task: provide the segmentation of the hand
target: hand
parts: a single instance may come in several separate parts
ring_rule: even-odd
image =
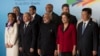
[[[58,49],[57,52],[58,56],[60,53],[60,51]]]
[[[54,51],[54,56],[57,56],[58,54],[57,50]]]
[[[22,52],[23,48],[21,47],[19,47],[19,51]]]
[[[41,55],[41,51],[42,50],[38,49],[38,54]]]
[[[76,54],[76,50],[74,48],[72,51],[72,56],[75,56]]]
[[[20,22],[21,21],[17,20],[17,24],[20,24]]]
[[[7,44],[5,44],[6,48],[9,48],[9,45]]]
[[[77,50],[77,54],[79,54],[79,50]]]
[[[34,52],[34,49],[32,48],[30,48],[30,53]]]
[[[97,54],[97,51],[92,51],[93,55],[94,56],[98,55]]]
[[[14,46],[12,44],[8,44],[9,48],[12,48]]]

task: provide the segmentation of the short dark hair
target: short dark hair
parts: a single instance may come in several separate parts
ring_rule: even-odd
[[[28,8],[33,8],[31,9],[36,10],[36,6],[32,5]]]
[[[53,5],[52,4],[48,4],[45,6],[51,6],[53,9]]]
[[[69,4],[64,4],[63,3],[62,8],[64,7],[68,7],[69,9]]]
[[[92,15],[92,9],[90,8],[83,8],[82,11],[86,11],[88,14]]]
[[[14,8],[13,6],[13,9],[17,9],[20,13],[20,7],[19,6],[15,6]]]
[[[64,15],[67,17],[68,17],[69,22],[70,20],[70,14],[65,12],[61,14],[61,16]]]
[[[11,25],[11,26],[15,25],[13,24],[17,22],[16,14],[11,12],[7,14],[9,15],[8,16],[11,14],[13,16],[14,20],[12,24]],[[8,23],[8,21],[6,24],[6,28]]]

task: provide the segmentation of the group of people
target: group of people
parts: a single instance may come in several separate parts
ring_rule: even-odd
[[[62,12],[60,16],[57,15],[53,10],[53,5],[51,4],[47,4],[45,8],[46,11],[43,16],[38,15],[36,12],[36,7],[33,5],[29,7],[29,12],[25,12],[23,15],[20,11],[20,8],[18,6],[14,7],[13,8],[13,12],[8,13],[8,20],[5,27],[5,40],[6,52],[6,56],[77,56],[75,55],[82,56],[97,56],[97,52],[99,43],[98,41],[99,37],[99,29],[98,25],[91,17],[92,13],[92,9],[90,8],[83,8],[81,14],[81,20],[79,21],[77,21],[76,17],[70,13],[69,5],[67,4],[63,4],[62,7]]]

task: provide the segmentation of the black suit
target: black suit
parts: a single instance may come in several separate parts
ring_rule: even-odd
[[[33,48],[34,50],[35,44],[35,40],[36,40],[34,27],[33,26],[31,23],[31,22],[27,25],[26,29],[24,28],[25,24],[24,23],[20,25],[18,37],[19,37],[19,47],[22,47],[23,48],[22,55],[25,56],[31,56],[30,49],[31,48]]]
[[[18,20],[21,22],[19,23],[23,23],[23,14],[21,12],[18,17]]]
[[[52,16],[52,22],[58,26],[60,24],[60,20],[59,16],[55,13],[53,11]]]
[[[76,16],[70,14],[70,22],[75,25],[77,24],[77,20]]]
[[[51,56],[49,55],[53,56],[54,55],[54,51],[56,48],[56,29],[57,31],[56,27],[57,28],[55,24],[53,23],[47,23],[49,24],[42,23],[40,27],[39,35],[38,42],[38,49],[42,49],[41,50],[43,56],[49,56],[47,55]]]
[[[99,35],[98,30],[99,32],[97,23],[93,22],[91,18],[87,25],[82,35],[82,30],[83,22],[82,22],[78,24],[77,33],[77,48],[79,51],[79,55],[82,56],[92,56],[92,52],[93,50],[97,51],[98,44],[98,40],[99,36],[98,38]]]
[[[41,27],[39,27],[42,21],[42,17],[40,15],[36,14],[34,18],[31,22],[32,22],[32,25],[34,25],[35,31],[35,35],[36,39],[35,46],[34,55],[37,56],[38,56],[37,49],[37,38],[38,40],[39,28]]]
[[[39,33],[38,29],[39,31],[39,27],[42,21],[42,17],[40,15],[36,14],[33,20],[31,21],[32,23],[35,27],[36,32],[36,36],[38,36],[38,31]]]

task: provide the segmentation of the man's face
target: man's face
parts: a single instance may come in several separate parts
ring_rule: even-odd
[[[13,10],[13,14],[14,12],[17,16],[19,14],[19,10],[15,8]]]
[[[82,11],[81,15],[84,22],[85,21],[87,20],[90,19],[90,13],[89,15],[86,11]]]
[[[43,22],[46,23],[50,22],[50,16],[48,15],[44,15],[43,18]]]
[[[36,10],[32,9],[34,8],[29,8],[29,12],[31,15],[35,14]]]
[[[53,10],[52,6],[48,5],[46,7],[46,12],[52,12]]]
[[[62,10],[62,12],[67,13],[69,13],[69,8],[67,7],[63,7]]]
[[[23,20],[24,22],[28,22],[30,20],[30,16],[28,14],[24,14],[23,16]]]

